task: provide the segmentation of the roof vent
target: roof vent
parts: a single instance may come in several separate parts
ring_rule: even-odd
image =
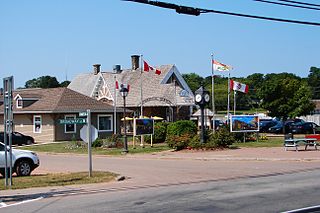
[[[114,73],[121,73],[122,72],[121,67],[121,65],[114,65],[113,68]]]

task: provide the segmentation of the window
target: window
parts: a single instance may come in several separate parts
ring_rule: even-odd
[[[112,115],[98,115],[98,131],[112,131],[113,129],[112,121],[113,117]]]
[[[16,107],[19,108],[23,108],[23,100],[20,98],[16,100]]]
[[[76,124],[65,124],[65,133],[75,133],[76,131]],[[65,119],[71,119],[73,120],[77,117],[74,115],[65,115]]]
[[[39,115],[34,115],[33,120],[33,132],[36,133],[41,133],[42,127],[42,117]]]

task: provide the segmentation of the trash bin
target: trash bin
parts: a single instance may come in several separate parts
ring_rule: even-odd
[[[287,133],[289,134],[285,134],[285,139],[293,139],[293,134],[291,133]]]

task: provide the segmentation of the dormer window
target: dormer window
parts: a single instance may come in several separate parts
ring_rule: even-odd
[[[16,96],[14,99],[16,102],[16,108],[23,108],[23,102],[22,98],[19,94],[17,95]]]
[[[23,108],[23,102],[22,98],[20,98],[16,100],[16,107],[19,108]]]

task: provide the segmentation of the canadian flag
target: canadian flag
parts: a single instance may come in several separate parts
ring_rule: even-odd
[[[239,91],[244,93],[248,93],[248,89],[249,89],[248,85],[241,83],[236,81],[230,80],[230,88],[234,90],[235,91]]]
[[[156,69],[151,66],[145,61],[143,61],[144,65],[144,71],[149,72],[151,69],[151,71],[155,70],[155,74],[160,75],[161,73],[161,71],[157,69]]]

